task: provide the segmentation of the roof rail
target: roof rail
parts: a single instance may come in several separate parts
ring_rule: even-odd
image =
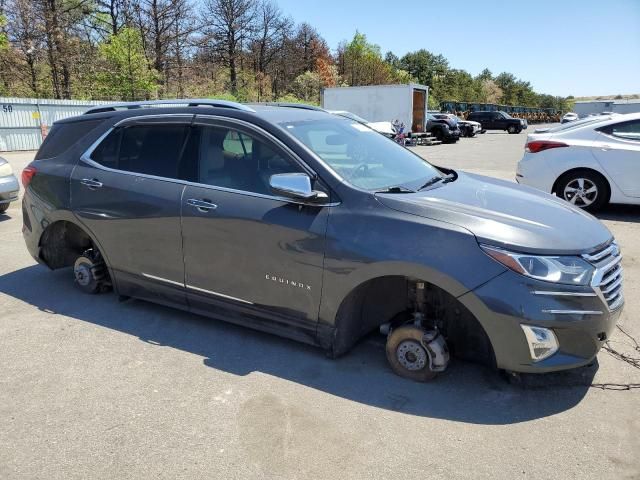
[[[252,102],[247,105],[258,105],[279,107],[296,108],[300,109],[309,110],[321,111],[326,112],[326,110],[322,108],[317,106],[299,103],[285,102]]]
[[[84,114],[100,113],[121,110],[127,110],[164,105],[169,105],[176,106],[185,105],[189,107],[198,106],[205,106],[225,108],[240,110],[248,112],[255,112],[255,110],[247,105],[232,101],[211,99],[170,99],[168,100],[142,101],[138,102],[123,102],[96,106],[85,111]]]

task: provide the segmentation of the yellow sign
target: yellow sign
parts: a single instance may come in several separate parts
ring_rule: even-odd
[[[40,112],[39,112],[35,111],[37,112],[32,112],[32,118],[35,119],[39,119],[40,117]]]

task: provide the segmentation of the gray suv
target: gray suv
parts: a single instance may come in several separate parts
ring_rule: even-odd
[[[394,372],[422,382],[445,370],[452,356],[472,359],[512,372],[548,372],[590,364],[612,331],[623,307],[621,256],[609,230],[590,215],[553,196],[512,183],[438,167],[361,124],[314,109],[274,106],[251,106],[215,100],[171,100],[172,107],[156,102],[104,106],[56,123],[31,164],[24,170],[24,239],[33,258],[53,269],[71,267],[78,287],[91,294],[112,289],[123,298],[136,297],[318,345],[334,357],[345,353],[363,336],[378,330],[387,335],[386,354]]]

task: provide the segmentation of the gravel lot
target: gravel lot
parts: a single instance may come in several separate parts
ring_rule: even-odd
[[[0,478],[72,479],[77,478],[337,478],[484,478],[640,479],[640,391],[602,390],[589,384],[640,383],[640,371],[602,351],[597,366],[573,372],[525,379],[524,386],[511,386],[493,371],[456,361],[447,372],[431,384],[415,384],[394,376],[386,365],[382,339],[374,337],[363,342],[347,357],[331,362],[319,350],[279,338],[139,301],[119,302],[115,295],[86,296],[74,289],[69,270],[52,272],[34,263],[22,242],[20,204],[14,204],[0,221]],[[416,148],[419,153],[437,164],[512,179],[526,136],[489,133],[451,145]],[[624,255],[627,304],[620,325],[640,339],[640,208],[612,207],[599,216],[619,239]],[[32,153],[5,154],[17,172],[32,158]],[[631,352],[628,340],[619,331],[614,338],[616,348]]]

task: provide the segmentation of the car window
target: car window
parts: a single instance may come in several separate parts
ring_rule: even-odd
[[[549,129],[544,132],[547,133],[553,133],[577,128],[585,126],[591,124],[593,124],[608,120],[611,118],[609,117],[601,117],[592,117],[584,119],[571,122],[565,123]]]
[[[236,131],[230,130],[229,131],[223,143],[223,146],[226,151],[235,153],[239,155],[244,155],[248,154],[252,152],[252,139],[248,136]]]
[[[336,114],[338,115],[348,119],[351,119],[364,124],[369,123],[368,121],[361,117],[351,112],[343,111],[340,112]]]
[[[284,122],[280,124],[284,129],[308,147],[335,172],[346,181],[360,188],[371,190],[379,190],[394,186],[406,186],[410,188],[419,188],[428,180],[441,176],[440,172],[425,160],[391,140],[358,123],[336,118],[290,122]]]
[[[613,136],[629,140],[640,141],[640,120],[622,122],[607,126],[600,129],[603,132]]]
[[[197,143],[198,160],[197,175],[198,183],[267,195],[272,193],[269,185],[270,177],[275,174],[286,173],[300,173],[304,170],[293,160],[278,152],[276,147],[248,134],[224,127],[200,126],[187,147],[187,151],[192,151],[194,143]]]
[[[67,122],[58,124],[54,124],[37,153],[34,159],[37,160],[56,157],[67,150],[105,120],[99,119],[96,120],[84,120],[76,122]]]
[[[114,130],[93,152],[91,158],[102,165],[120,170],[169,178],[180,178],[179,171],[180,158],[189,127],[185,125],[136,125]]]
[[[107,136],[94,150],[91,155],[91,159],[100,164],[106,167],[116,169],[118,168],[118,153],[121,137],[122,129],[116,129]]]

